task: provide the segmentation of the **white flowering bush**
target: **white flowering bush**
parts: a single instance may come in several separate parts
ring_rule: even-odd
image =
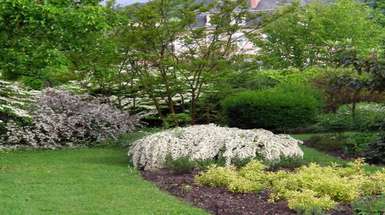
[[[164,167],[166,156],[170,156],[174,159],[185,157],[189,157],[193,160],[210,160],[215,159],[221,156],[225,159],[228,166],[232,161],[252,158],[259,156],[267,160],[278,160],[282,157],[302,157],[303,153],[299,146],[302,142],[295,139],[287,135],[276,135],[269,131],[261,129],[247,130],[232,128],[221,127],[211,124],[208,125],[197,125],[184,128],[177,128],[153,134],[146,137],[135,142],[129,151],[129,155],[132,159],[134,166],[139,169],[152,170]]]
[[[68,146],[73,146],[86,143],[92,143],[99,142],[108,138],[114,138],[123,133],[132,131],[139,123],[139,116],[132,116],[115,108],[101,99],[86,95],[75,95],[62,90],[47,89],[43,91],[30,115],[32,120],[31,125],[25,126],[21,126],[12,121],[8,122],[6,128],[6,134],[3,138],[0,144],[0,148],[18,148],[22,147],[43,148],[58,148]]]
[[[22,86],[14,82],[8,82],[0,80],[0,119],[3,123],[10,119],[14,119],[31,118],[27,110],[29,105],[34,102],[36,97],[39,93],[39,91],[30,91],[26,89]]]

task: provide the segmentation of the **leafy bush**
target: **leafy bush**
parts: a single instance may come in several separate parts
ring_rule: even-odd
[[[269,170],[273,171],[282,170],[280,169],[287,170],[293,170],[302,166],[306,164],[306,161],[301,157],[282,157],[278,160],[272,161],[266,161],[265,163],[269,168]]]
[[[292,172],[283,171],[271,172],[266,170],[267,167],[260,162],[254,160],[237,171],[234,167],[220,167],[212,166],[206,172],[202,173],[196,177],[196,181],[200,184],[210,186],[225,187],[234,192],[257,192],[263,189],[268,189],[272,191],[270,198],[271,201],[282,200],[287,200],[289,207],[303,213],[311,214],[315,212],[324,212],[333,208],[340,203],[351,203],[363,197],[377,195],[385,192],[385,170],[371,175],[364,173],[362,160],[358,160],[350,164],[346,167],[340,167],[334,166],[322,167],[313,163],[299,168]]]
[[[224,157],[220,156],[216,159],[198,160],[192,160],[189,156],[185,156],[174,159],[172,158],[171,154],[170,154],[166,156],[165,163],[164,167],[178,174],[190,173],[194,170],[207,170],[213,165],[222,167],[226,166],[226,162]],[[233,159],[232,164],[236,167],[242,167],[248,164],[252,159]],[[288,159],[289,161],[289,158],[285,158]]]
[[[368,148],[366,152],[365,151],[365,156],[368,162],[375,164],[385,164],[385,133],[382,133],[379,138],[375,141],[371,142],[368,146]]]
[[[168,115],[165,120],[165,127],[169,128],[170,127],[181,126],[185,126],[191,124],[191,117],[189,114],[185,113],[179,113],[174,115],[170,114]]]
[[[326,131],[350,131],[355,130],[360,131],[377,130],[381,129],[383,124],[385,121],[385,106],[381,104],[375,103],[358,103],[356,107],[355,116],[353,120],[352,114],[352,110],[350,105],[344,105],[340,107],[336,113],[331,113],[323,114],[318,117],[317,130],[325,132]]]
[[[290,209],[291,208],[295,210],[300,214],[309,215],[321,215],[325,214],[324,211],[326,209],[330,209],[335,207],[336,203],[328,196],[317,197],[317,193],[311,190],[306,189],[302,191],[290,191],[287,195],[291,197],[288,201],[288,205]]]
[[[305,140],[305,144],[312,147],[322,151],[334,153],[338,153],[344,156],[349,157],[356,157],[363,156],[363,153],[367,150],[369,143],[377,138],[377,134],[373,133],[341,133],[339,134],[331,134],[315,135],[306,141]]]
[[[198,103],[198,123],[210,123],[223,124],[225,120],[224,119],[221,102],[228,96],[247,90],[259,90],[268,89],[276,86],[279,82],[276,80],[263,74],[263,72],[249,71],[233,71],[219,78],[219,79],[216,83],[212,85],[212,89],[207,92],[208,93],[203,94]]]
[[[196,181],[201,184],[216,187],[225,187],[233,192],[246,192],[259,191],[263,189],[262,184],[258,182],[252,181],[244,177],[240,177],[235,168],[233,167],[218,167],[214,165],[209,168],[204,174],[197,176]]]
[[[261,72],[260,75],[262,75],[273,80],[278,83],[282,84],[283,83],[301,84],[305,85],[316,77],[323,73],[324,72],[322,68],[312,67],[310,68],[306,68],[305,70],[301,70],[293,68],[288,69],[276,70],[266,70]]]
[[[316,97],[312,95],[311,90],[304,87],[285,85],[281,85],[281,86],[273,89],[260,91],[246,91],[229,97],[224,100],[223,105],[229,126],[244,128],[262,128],[276,130],[283,130],[300,127],[314,122],[321,106],[320,102]]]
[[[171,155],[167,155],[165,160],[165,164],[164,166],[168,169],[174,171],[174,172],[179,174],[188,173],[192,172],[197,165],[195,161],[191,160],[190,157],[186,156],[177,158],[178,159],[173,159]]]
[[[326,104],[325,107],[326,110],[332,112],[336,112],[340,106],[347,104],[356,104],[360,102],[376,102],[384,100],[384,94],[381,92],[373,91],[370,87],[372,81],[371,76],[367,73],[360,73],[354,70],[345,68],[337,69],[325,69],[325,71],[318,76],[314,78],[313,82],[316,87],[321,90]],[[354,111],[354,108],[350,109]]]
[[[355,214],[364,215],[381,214],[385,214],[385,193],[384,195],[371,197],[366,197],[359,200],[353,203],[353,209],[355,213]]]
[[[225,124],[226,122],[223,112],[222,102],[228,96],[237,94],[244,91],[255,91],[271,89],[279,85],[287,85],[296,86],[292,90],[296,92],[300,91],[305,92],[302,90],[297,89],[299,88],[309,90],[308,84],[313,77],[322,71],[314,67],[304,71],[296,70],[298,69],[276,70],[261,70],[256,71],[252,70],[251,71],[247,70],[233,71],[219,78],[208,92],[202,95],[199,101],[198,108],[198,123],[208,123]],[[313,94],[316,91],[311,90]],[[317,97],[321,98],[321,94]]]
[[[139,116],[131,116],[127,113],[122,112],[116,109],[101,99],[86,95],[78,96],[64,91],[48,89],[43,92],[31,114],[32,121],[30,126],[20,126],[11,121],[6,125],[7,132],[4,138],[3,143],[0,147],[13,147],[54,148],[68,146],[72,146],[87,143],[94,143],[102,141],[108,138],[115,138],[124,133],[132,131],[139,123]]]

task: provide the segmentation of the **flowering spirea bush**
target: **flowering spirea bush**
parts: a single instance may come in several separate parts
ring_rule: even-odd
[[[41,94],[31,114],[32,121],[30,126],[21,126],[14,122],[9,122],[6,127],[7,131],[6,136],[0,144],[0,148],[17,148],[22,147],[45,148],[55,148],[67,146],[74,146],[79,144],[99,142],[107,138],[114,138],[123,133],[132,131],[139,123],[139,117],[130,115],[117,109],[100,99],[87,95],[74,95],[68,92],[60,90],[48,89]]]
[[[357,160],[349,166],[344,168],[335,166],[322,167],[313,163],[298,169],[293,172],[281,171],[273,172],[267,171],[265,166],[259,161],[254,160],[250,162],[245,166],[238,170],[233,167],[221,167],[211,166],[207,171],[202,173],[196,177],[196,181],[202,185],[221,187],[225,187],[233,192],[257,192],[268,188],[271,192],[270,201],[283,200],[287,200],[289,208],[297,210],[299,213],[310,214],[315,211],[326,211],[331,209],[340,203],[351,203],[362,197],[369,196],[373,196],[385,193],[385,170],[379,171],[373,174],[366,174],[363,168],[363,161]]]
[[[211,124],[207,125],[198,125],[182,128],[177,128],[153,134],[135,142],[129,153],[136,168],[149,170],[163,168],[166,156],[170,155],[174,160],[183,157],[189,157],[193,160],[211,160],[222,156],[226,161],[227,166],[235,160],[240,160],[252,158],[259,156],[267,160],[278,160],[282,157],[302,157],[303,153],[299,146],[302,142],[295,139],[287,135],[276,135],[269,131],[261,129],[249,130],[221,127]]]

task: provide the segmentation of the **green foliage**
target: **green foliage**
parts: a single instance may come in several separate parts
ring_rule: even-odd
[[[366,197],[359,200],[353,203],[353,209],[355,214],[360,215],[384,214],[385,212],[385,194],[383,195],[371,197]]]
[[[333,208],[337,205],[336,204],[330,197],[326,196],[321,197],[317,197],[317,193],[311,190],[306,189],[300,192],[298,191],[292,191],[288,193],[289,198],[288,203],[289,208],[291,208],[295,210],[300,214],[307,215],[321,215],[325,214],[325,210]]]
[[[322,151],[334,153],[340,153],[347,157],[354,157],[363,156],[365,151],[367,151],[369,143],[373,142],[378,136],[374,133],[349,133],[343,134],[336,134],[314,135],[310,139],[306,140],[306,145],[311,146],[309,147],[315,148]]]
[[[51,2],[39,3],[39,1],[19,0],[5,0],[0,2],[0,27],[2,30],[0,36],[0,54],[2,57],[0,60],[0,72],[3,78],[13,80],[20,80],[32,87],[37,89],[47,86],[52,86],[76,78],[75,70],[81,70],[88,66],[89,60],[95,60],[90,56],[93,50],[100,48],[100,39],[109,25],[106,15],[106,9],[97,4],[93,5],[86,4],[72,5],[51,4]],[[104,53],[99,50],[98,55]]]
[[[374,91],[372,87],[373,78],[369,73],[365,73],[353,70],[348,68],[337,69],[327,68],[322,73],[315,77],[312,81],[317,88],[322,92],[324,99],[326,103],[326,111],[336,112],[341,105],[347,104],[351,104],[351,114],[354,119],[355,116],[356,104],[359,102],[379,102],[384,100],[384,94],[378,91]]]
[[[373,141],[369,144],[367,149],[365,153],[365,156],[368,162],[376,164],[385,164],[385,133],[382,133],[377,140]]]
[[[309,69],[302,71],[296,69],[278,70],[263,70],[259,71],[251,70],[231,71],[227,71],[225,75],[221,76],[213,85],[211,90],[204,94],[203,94],[198,106],[198,111],[199,115],[198,122],[203,123],[209,123],[226,124],[226,116],[223,110],[223,101],[227,97],[240,93],[243,91],[256,91],[267,90],[278,86],[283,91],[288,91],[297,93],[299,92],[311,95],[321,102],[322,100],[322,94],[315,88],[309,86],[309,82],[315,77],[321,73],[323,69],[313,68],[309,68]]]
[[[175,159],[173,159],[171,155],[167,155],[165,161],[165,168],[173,171],[178,174],[189,173],[190,173],[194,170],[205,170],[210,169],[211,166],[217,166],[224,167],[226,161],[224,160],[226,159],[221,156],[215,159],[201,160],[192,160],[190,157],[186,156]],[[235,168],[240,168],[245,166],[251,161],[255,159],[235,159],[231,161]]]
[[[301,70],[293,68],[278,70],[262,70],[259,74],[274,80],[279,83],[288,83],[299,84],[301,83],[305,85],[305,86],[309,84],[307,83],[324,72],[324,68],[312,67],[311,67],[304,70]]]
[[[276,12],[271,17],[267,17],[260,33],[256,37],[254,41],[257,46],[262,48],[261,52],[260,59],[266,67],[281,68],[286,68],[290,67],[303,68],[314,65],[320,65],[330,60],[329,42],[344,41],[348,39],[352,41],[352,46],[356,47],[360,56],[365,56],[373,49],[378,49],[383,39],[383,31],[382,26],[378,24],[372,19],[373,10],[365,5],[353,0],[338,0],[334,3],[325,4],[320,1],[315,1],[303,7],[299,1],[289,6],[282,8]]]
[[[198,117],[197,106],[201,96],[208,91],[209,85],[213,84],[224,72],[229,67],[238,59],[234,55],[236,48],[234,36],[241,28],[239,22],[244,19],[248,11],[245,1],[240,0],[234,1],[214,1],[210,4],[204,4],[203,2],[190,0],[186,1],[155,0],[139,6],[134,4],[122,12],[130,16],[125,25],[120,28],[118,42],[123,54],[123,62],[121,66],[130,75],[135,74],[132,78],[139,83],[141,95],[149,98],[156,109],[162,121],[167,120],[165,115],[170,113],[172,120],[178,111],[176,98],[187,96],[186,103],[182,100],[180,106],[190,108],[191,122],[195,123]],[[210,20],[213,30],[207,31],[205,26],[196,26],[196,15],[210,11]],[[162,111],[161,103],[167,105],[167,112]]]
[[[198,115],[197,121],[201,123],[210,123],[225,124],[225,118],[223,115],[223,111],[222,102],[227,96],[235,94],[247,90],[262,90],[271,88],[277,85],[279,81],[266,75],[265,75],[264,71],[252,71],[244,70],[238,71],[229,71],[225,73],[221,76],[212,84],[211,89],[204,93],[198,103],[197,109]]]
[[[310,89],[300,85],[284,84],[272,89],[254,92],[252,91],[245,91],[229,97],[223,101],[223,106],[228,122],[229,126],[234,126],[242,128],[261,128],[277,130],[284,130],[304,126],[310,123],[314,122],[321,105],[319,100],[316,99],[312,94]]]
[[[165,167],[170,170],[174,171],[174,172],[179,174],[190,173],[194,170],[196,166],[196,162],[192,161],[189,156],[182,157],[175,159],[173,159],[171,155],[167,155],[166,158],[165,163]]]
[[[263,162],[270,168],[268,169],[272,171],[283,170],[293,170],[307,164],[307,160],[306,162],[302,157],[282,157],[278,160],[268,161]]]
[[[191,122],[191,115],[190,115],[186,113],[180,113],[176,114],[170,114],[165,118],[164,123],[165,123],[164,127],[168,128],[178,126],[185,126],[190,124]]]
[[[196,181],[201,184],[216,187],[224,187],[228,188],[231,192],[246,192],[259,191],[263,189],[262,185],[258,182],[252,181],[244,177],[240,177],[235,168],[230,167],[221,167],[211,166],[205,173],[197,176]]]
[[[202,173],[196,177],[196,181],[203,185],[225,187],[234,192],[257,192],[264,188],[273,191],[270,197],[271,201],[282,200],[287,200],[290,208],[306,214],[319,213],[323,213],[333,208],[339,203],[350,203],[355,201],[362,197],[376,195],[385,192],[385,170],[370,175],[364,174],[362,160],[357,160],[344,168],[335,166],[323,167],[313,163],[299,168],[292,172],[281,171],[273,172],[265,171],[266,167],[260,161],[252,161],[244,167],[236,171],[234,167],[219,167],[213,166],[206,172]],[[241,187],[238,182],[245,182]]]
[[[380,130],[385,119],[385,110],[384,105],[376,103],[358,103],[356,105],[354,119],[352,116],[352,109],[351,105],[344,105],[339,108],[336,113],[328,113],[319,115],[317,121],[316,129],[323,132],[328,131],[363,131]]]

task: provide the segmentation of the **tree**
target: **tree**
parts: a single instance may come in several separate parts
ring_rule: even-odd
[[[3,78],[11,80],[21,80],[25,83],[34,88],[41,88],[45,86],[52,86],[76,78],[76,71],[84,69],[85,65],[84,62],[90,61],[87,54],[91,53],[91,49],[97,49],[99,45],[99,38],[104,35],[109,26],[106,9],[99,5],[94,3],[91,4],[81,1],[76,4],[69,4],[73,1],[61,1],[62,4],[57,4],[59,1],[5,0],[0,2],[0,28],[2,29],[0,35],[0,72]]]
[[[351,40],[348,40],[342,43],[338,42],[329,44],[328,51],[329,55],[328,60],[325,60],[329,67],[319,77],[315,78],[314,82],[324,93],[326,103],[326,107],[328,111],[336,112],[339,107],[344,104],[351,104],[352,116],[353,120],[355,119],[356,105],[359,102],[379,102],[384,101],[383,84],[383,69],[384,63],[378,59],[378,52],[373,52],[367,57],[360,56],[354,46],[351,45]]]
[[[247,15],[247,6],[240,1],[216,1],[209,5],[198,4],[193,1],[154,0],[144,5],[136,5],[126,9],[130,17],[126,26],[118,35],[122,35],[120,42],[123,55],[122,68],[130,74],[138,78],[140,85],[145,93],[153,102],[160,117],[165,120],[160,105],[163,100],[167,105],[169,113],[174,117],[176,113],[174,98],[178,95],[183,98],[188,95],[190,102],[190,111],[193,123],[195,122],[197,102],[204,91],[206,86],[211,84],[213,79],[220,75],[221,69],[234,62],[234,53],[236,37],[233,36],[241,30],[241,23]],[[210,12],[211,26],[195,26],[197,15],[204,12]]]
[[[236,34],[245,31],[243,24],[245,20],[249,17],[248,6],[244,1],[239,0],[237,1],[223,1],[214,5],[209,8],[215,10],[210,17],[210,22],[211,28],[206,30],[206,27],[191,29],[187,32],[180,39],[182,50],[176,57],[178,62],[182,62],[177,65],[179,70],[188,86],[191,97],[191,102],[190,107],[192,118],[192,122],[195,123],[197,110],[197,104],[201,96],[210,84],[214,83],[216,79],[223,74],[226,69],[232,65],[241,61],[240,55],[236,41],[240,38]]]
[[[257,46],[261,47],[261,52],[259,57],[264,63],[266,67],[281,68],[293,67],[302,68],[308,67],[314,65],[323,65],[325,58],[329,54],[324,50],[329,42],[342,42],[350,39],[360,56],[366,56],[370,53],[372,49],[382,49],[383,33],[383,28],[372,19],[373,12],[367,5],[351,0],[338,0],[334,3],[327,3],[314,2],[302,7],[298,2],[291,5],[280,9],[270,17],[266,18],[260,33],[253,39]]]

